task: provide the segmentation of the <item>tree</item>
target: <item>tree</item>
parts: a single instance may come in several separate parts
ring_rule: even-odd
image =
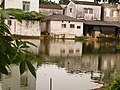
[[[52,0],[39,0],[39,4],[55,4],[57,3],[50,1]]]
[[[4,21],[7,19],[10,19],[10,17],[16,18],[17,20],[21,22],[22,19],[25,19],[25,17],[32,15],[31,16],[31,17],[26,19],[36,19],[37,15],[39,19],[44,17],[40,15],[42,14],[39,14],[35,12],[31,12],[26,14],[27,13],[22,10],[18,9],[1,9],[0,12],[0,72],[4,74],[8,74],[8,70],[10,69],[10,65],[12,64],[16,64],[20,65],[20,72],[21,76],[25,71],[27,67],[28,68],[30,72],[31,72],[34,77],[36,77],[36,74],[35,69],[31,63],[29,62],[28,57],[30,57],[34,55],[30,53],[30,52],[25,49],[30,47],[28,46],[31,45],[32,45],[36,47],[37,46],[32,43],[27,41],[23,41],[18,39],[13,39],[11,34],[9,30],[10,30],[9,26],[6,25]],[[14,41],[16,42],[13,42]]]
[[[118,0],[108,0],[108,3],[113,3],[111,4],[117,3],[120,1]],[[101,2],[103,0],[94,0],[95,3]],[[105,3],[107,0],[104,0]]]
[[[69,0],[60,0],[59,3],[59,4],[63,4],[67,5],[69,2]]]

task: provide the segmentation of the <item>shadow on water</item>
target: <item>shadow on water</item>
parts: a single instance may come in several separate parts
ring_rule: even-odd
[[[79,42],[77,42],[73,40],[50,40],[52,41],[46,40],[38,40],[36,39],[34,40],[28,39],[39,47],[36,48],[31,46],[29,50],[38,56],[38,58],[31,60],[37,71],[37,79],[36,79],[31,75],[29,71],[26,71],[23,76],[19,76],[19,66],[15,65],[11,65],[11,71],[9,75],[1,75],[0,90],[49,90],[49,79],[52,78],[53,80],[53,90],[89,90],[102,87],[108,85],[116,76],[116,72],[119,72],[120,68],[120,61],[119,63],[120,55],[120,50],[116,49],[112,42],[102,42],[90,41],[85,43]]]

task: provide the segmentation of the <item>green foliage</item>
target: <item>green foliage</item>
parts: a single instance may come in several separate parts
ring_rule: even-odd
[[[32,43],[27,41],[23,41],[18,39],[13,39],[11,36],[10,29],[4,22],[5,19],[9,19],[10,17],[17,18],[20,22],[22,18],[23,19],[24,16],[25,18],[25,12],[21,11],[23,10],[15,9],[7,9],[5,10],[1,9],[0,12],[0,72],[4,74],[8,74],[8,70],[10,69],[10,65],[12,64],[16,64],[20,65],[20,72],[21,76],[25,71],[27,66],[28,68],[34,77],[36,77],[36,73],[35,69],[30,62],[30,61],[27,60],[27,57],[31,57],[33,54],[25,49],[29,48],[29,45],[32,45],[36,47],[37,46]],[[38,16],[39,14],[35,12],[30,12],[32,17],[32,19],[39,19],[35,17],[35,15]]]
[[[111,4],[117,3],[120,1],[118,0],[108,0],[108,3],[113,3]],[[94,0],[95,3],[101,2],[103,0]],[[107,0],[104,0],[105,3]]]
[[[104,90],[120,90],[120,77],[116,77],[109,87]]]
[[[39,0],[39,4],[55,4],[57,3],[50,1],[52,0]]]
[[[3,10],[4,9],[0,10],[0,12],[2,15],[4,19],[9,19],[12,15],[13,17],[11,18],[15,18],[20,21],[23,19],[26,20],[40,20],[46,17],[45,16],[45,15],[41,13],[38,13],[34,11],[28,12],[24,12],[24,11],[20,9],[16,9],[11,8],[7,9]]]
[[[59,4],[63,4],[67,5],[69,2],[69,0],[60,0],[59,3]]]
[[[27,66],[34,77],[36,77],[35,69],[31,63],[27,60],[26,61]]]

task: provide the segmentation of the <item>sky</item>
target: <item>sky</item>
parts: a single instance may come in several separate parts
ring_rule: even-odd
[[[50,0],[54,2],[55,1],[57,3],[60,1],[58,0]]]

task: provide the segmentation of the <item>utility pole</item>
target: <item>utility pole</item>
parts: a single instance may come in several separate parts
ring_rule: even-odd
[[[52,90],[52,78],[50,78],[50,90]]]

